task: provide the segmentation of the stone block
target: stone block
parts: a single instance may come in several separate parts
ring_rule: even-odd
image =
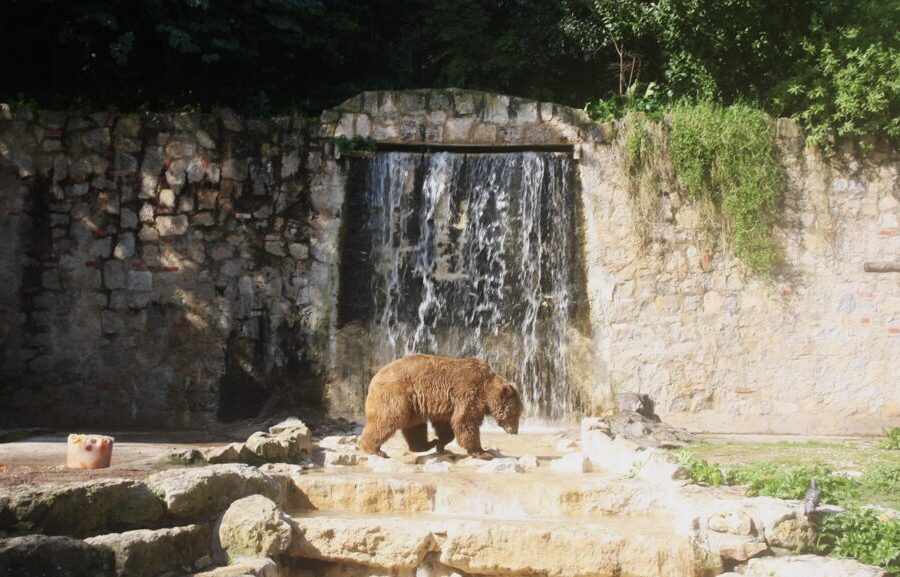
[[[191,567],[199,558],[210,555],[211,549],[210,531],[208,525],[194,525],[154,530],[143,529],[114,534],[108,534],[85,539],[85,544],[113,551],[115,557],[117,577],[156,577],[165,573],[174,571],[186,566]]]
[[[30,535],[0,540],[0,575],[12,577],[113,577],[116,573],[114,553],[108,549],[91,545],[80,540],[59,536]]]
[[[130,270],[127,275],[127,288],[131,291],[151,291],[153,287],[153,279],[151,271]]]
[[[161,237],[178,236],[185,234],[187,232],[189,223],[187,215],[179,215],[175,216],[158,216],[155,220],[156,227]]]
[[[48,534],[81,537],[106,530],[154,524],[160,522],[165,513],[163,504],[147,485],[138,481],[105,479],[50,486],[22,486],[6,490],[0,497],[0,530],[28,533],[37,532]]]
[[[216,516],[235,500],[249,495],[258,494],[266,496],[277,501],[279,497],[279,483],[271,477],[250,466],[238,464],[222,464],[196,468],[165,471],[150,476],[147,483],[153,490],[161,495],[169,514],[176,518],[208,519]]]

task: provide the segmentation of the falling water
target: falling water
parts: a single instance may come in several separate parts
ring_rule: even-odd
[[[395,358],[415,352],[455,356],[478,356],[486,359],[497,372],[519,383],[530,413],[553,419],[572,413],[580,403],[578,388],[574,386],[569,337],[578,329],[584,308],[579,249],[576,236],[577,208],[573,160],[567,155],[554,153],[428,154],[391,152],[376,154],[372,160],[354,160],[348,193],[347,228],[343,254],[339,323],[345,325],[356,323],[371,329],[372,345],[357,352],[370,357],[364,365],[372,370]]]

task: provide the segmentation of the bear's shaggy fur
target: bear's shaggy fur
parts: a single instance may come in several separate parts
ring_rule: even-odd
[[[480,443],[479,428],[486,415],[490,415],[507,433],[516,434],[523,405],[517,386],[498,375],[483,361],[477,358],[456,359],[427,355],[410,355],[391,362],[376,373],[370,384],[365,406],[366,424],[359,441],[359,448],[366,453],[385,456],[379,447],[397,431],[401,430],[411,451],[422,452],[436,446],[440,453],[455,437],[459,445],[471,455],[481,458],[491,458],[491,454],[484,451]],[[427,436],[427,424],[430,420],[438,438],[429,442]]]

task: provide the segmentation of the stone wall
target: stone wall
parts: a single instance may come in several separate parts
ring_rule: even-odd
[[[808,147],[794,122],[778,120],[778,142],[790,180],[776,234],[783,262],[771,279],[758,278],[730,255],[723,239],[713,254],[705,254],[697,240],[698,215],[688,200],[672,190],[664,197],[649,247],[637,239],[620,161],[619,125],[591,123],[583,112],[556,105],[467,91],[366,92],[331,111],[323,127],[329,134],[370,137],[380,142],[429,145],[532,146],[571,144],[579,164],[585,218],[584,235],[591,323],[593,390],[587,391],[600,406],[617,392],[649,393],[663,418],[694,430],[733,432],[830,433],[877,433],[900,422],[900,301],[900,273],[865,273],[865,262],[895,262],[900,251],[900,184],[897,177],[900,153],[882,143],[865,152],[843,142],[827,153]]]
[[[328,236],[329,209],[311,172],[322,164],[323,151],[314,126],[294,117],[246,122],[228,111],[215,116],[193,114],[141,115],[33,113],[4,111],[0,118],[0,262],[5,281],[0,287],[0,360],[2,364],[0,423],[194,427],[217,417],[251,416],[268,402],[320,403],[329,311],[319,291],[328,291],[328,268],[323,265],[337,240]]]
[[[581,178],[590,323],[588,366],[591,396],[601,405],[615,391],[648,393],[665,419],[696,430],[800,433],[876,433],[900,420],[897,359],[900,355],[900,273],[864,273],[865,261],[895,261],[900,250],[898,152],[884,146],[865,153],[843,144],[827,155],[806,147],[792,122],[779,121],[779,142],[791,180],[777,236],[784,262],[771,280],[755,277],[720,244],[714,254],[703,254],[694,232],[698,218],[688,200],[671,191],[664,199],[649,247],[636,239],[619,161],[616,125],[594,125],[582,112],[556,105],[468,91],[366,92],[323,114],[318,124],[288,118],[246,122],[227,112],[217,115],[85,116],[21,112],[0,118],[0,269],[8,281],[0,285],[1,422],[192,426],[216,417],[253,413],[265,404],[314,404],[326,400],[335,412],[359,413],[359,399],[339,384],[341,344],[334,328],[342,212],[348,163],[335,158],[334,136],[362,136],[390,145],[572,146]]]

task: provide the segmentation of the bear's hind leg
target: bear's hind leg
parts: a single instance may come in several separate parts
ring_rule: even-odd
[[[389,439],[394,433],[396,429],[368,418],[366,424],[358,442],[358,448],[368,454],[377,455],[383,457],[388,457],[381,449],[381,445]]]
[[[421,423],[421,424],[406,428],[401,430],[411,452],[424,452],[429,450],[435,446],[436,441],[428,441],[428,434],[427,423]]]
[[[432,421],[432,425],[437,435],[437,439],[435,443],[438,453],[444,453],[446,445],[453,441],[455,437],[454,431],[449,421]]]

